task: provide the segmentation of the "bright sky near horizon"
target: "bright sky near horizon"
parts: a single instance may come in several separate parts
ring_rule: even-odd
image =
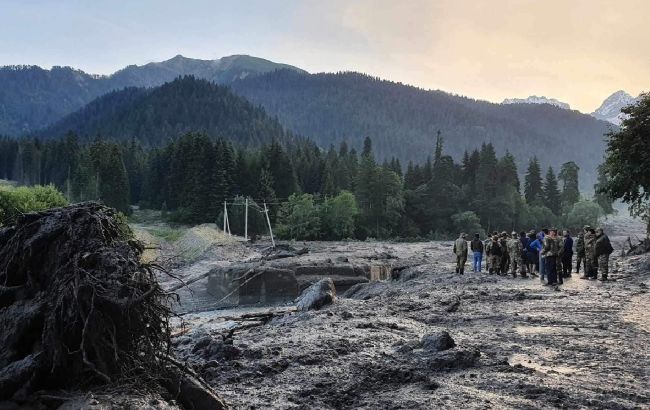
[[[352,0],[185,0],[90,1],[78,0],[0,0],[0,65],[33,64],[42,66],[67,65],[92,73],[108,74],[127,65],[166,60],[178,54],[194,58],[211,59],[234,54],[248,54],[298,66],[312,72],[354,70],[396,81],[497,102],[506,98],[542,95],[559,99],[584,112],[592,112],[610,94],[620,89],[635,95],[650,88],[650,1],[644,0]]]

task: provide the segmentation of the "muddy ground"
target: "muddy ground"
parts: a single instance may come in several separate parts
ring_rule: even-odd
[[[406,409],[425,408],[591,408],[614,409],[650,408],[650,323],[648,287],[650,283],[650,255],[622,258],[618,250],[612,257],[609,282],[579,280],[575,274],[559,288],[543,286],[539,279],[526,279],[467,272],[462,276],[453,273],[450,242],[412,243],[310,243],[310,258],[326,255],[372,260],[378,255],[389,261],[415,265],[402,273],[401,279],[358,286],[339,296],[335,303],[318,311],[294,312],[291,305],[218,310],[183,315],[184,326],[177,322],[175,345],[178,355],[196,368],[233,408],[286,409],[338,408]],[[612,232],[612,238],[619,248],[627,236],[643,232],[636,224]],[[440,334],[448,331],[453,343]],[[260,317],[259,312],[272,312]]]

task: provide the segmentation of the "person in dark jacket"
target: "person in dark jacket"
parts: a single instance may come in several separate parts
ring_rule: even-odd
[[[573,249],[573,245],[574,241],[567,229],[563,233],[564,238],[563,242],[562,263],[562,277],[566,278],[571,276],[572,265]]]
[[[614,250],[608,237],[604,232],[602,228],[597,228],[596,233],[595,252],[595,256],[597,260],[598,264],[598,268],[601,274],[601,281],[608,281],[608,276],[609,256]]]
[[[535,231],[533,230],[528,233],[528,241],[527,252],[529,268],[529,272],[534,276],[537,276],[539,269],[539,257],[538,250],[531,246],[536,239]]]
[[[475,233],[474,238],[471,242],[470,248],[473,253],[473,272],[481,272],[482,261],[482,257],[484,252],[484,245],[480,238],[479,233]]]
[[[529,259],[528,254],[528,246],[530,242],[529,239],[524,231],[519,233],[519,240],[521,244],[521,253],[522,269],[525,274],[531,274]]]

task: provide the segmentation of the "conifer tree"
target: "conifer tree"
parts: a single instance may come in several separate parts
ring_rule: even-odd
[[[531,205],[535,204],[539,204],[539,202],[543,197],[543,188],[540,163],[537,158],[534,157],[529,161],[529,165],[525,176],[524,189],[524,194],[526,202]]]
[[[563,208],[568,210],[576,203],[580,200],[579,181],[578,175],[579,173],[579,167],[575,162],[571,161],[563,164],[557,177],[562,181],[562,202]]]
[[[558,182],[555,174],[552,167],[549,167],[546,176],[543,187],[543,204],[548,208],[556,215],[560,215],[561,209],[561,195],[558,186]]]

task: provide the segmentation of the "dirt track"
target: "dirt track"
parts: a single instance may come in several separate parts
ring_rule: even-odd
[[[177,339],[179,353],[199,368],[202,373],[234,408],[547,408],[650,408],[650,315],[647,311],[650,257],[613,258],[609,283],[579,280],[576,275],[558,289],[543,286],[538,279],[519,279],[470,273],[461,276],[453,274],[448,242],[423,244],[348,244],[350,255],[360,255],[379,246],[394,256],[415,260],[423,264],[410,272],[410,280],[367,284],[352,298],[339,298],[336,303],[319,311],[289,314],[272,319],[268,324],[235,331],[233,339],[221,340],[226,328],[242,325],[236,321],[221,322],[219,315],[233,315],[233,311],[186,315],[192,326],[190,333]],[[448,331],[457,346],[439,353],[422,347],[422,336],[444,330]]]

